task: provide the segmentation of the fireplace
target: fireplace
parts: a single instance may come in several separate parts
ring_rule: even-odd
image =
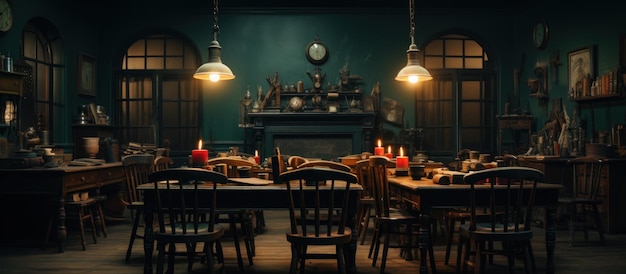
[[[272,156],[274,147],[279,147],[283,155],[298,155],[310,158],[319,158],[329,160],[334,160],[342,156],[359,153],[372,150],[374,146],[373,139],[374,113],[368,112],[349,112],[337,113],[315,112],[292,112],[286,113],[270,112],[248,113],[253,124],[254,136],[254,147],[261,153],[261,157],[267,157]]]

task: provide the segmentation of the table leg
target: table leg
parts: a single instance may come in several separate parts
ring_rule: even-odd
[[[357,221],[357,213],[356,206],[350,208],[349,215],[353,217],[347,219],[347,225],[352,231],[352,239],[348,245],[346,250],[344,250],[344,255],[347,273],[357,274],[356,261],[356,254],[357,248],[358,236],[356,228]],[[354,197],[351,197],[352,201],[356,201],[360,197],[358,196]]]
[[[67,230],[65,224],[66,220],[65,201],[65,196],[61,195],[58,200],[59,202],[58,206],[57,223],[56,229],[57,235],[58,247],[58,251],[59,253],[63,253],[65,248],[65,242],[67,238]]]
[[[545,239],[547,255],[546,270],[547,274],[555,274],[554,255],[556,244],[556,208],[552,207],[546,207],[545,210],[546,227],[545,234]]]
[[[144,238],[144,274],[152,274],[153,270],[152,269],[152,262],[154,242],[153,220],[154,216],[152,208],[148,207],[144,207],[144,219],[145,223]]]
[[[420,267],[419,274],[428,274],[428,264],[427,266],[428,258],[428,253],[430,241],[429,242],[430,234],[430,213],[426,212],[422,209],[420,216],[420,234],[419,238],[420,260]]]

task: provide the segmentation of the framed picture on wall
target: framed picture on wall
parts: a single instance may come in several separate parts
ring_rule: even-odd
[[[595,63],[594,46],[592,45],[569,52],[568,57],[568,92],[571,94],[584,95],[582,93],[585,85],[590,85],[595,75]]]
[[[96,61],[95,57],[85,54],[80,53],[78,59],[78,75],[77,79],[78,85],[78,94],[92,96],[96,96]]]

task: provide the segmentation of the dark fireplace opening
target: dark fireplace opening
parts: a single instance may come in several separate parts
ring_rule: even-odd
[[[279,147],[283,155],[297,155],[309,158],[319,158],[327,160],[336,160],[340,157],[352,154],[353,141],[352,140],[352,135],[331,135],[327,134],[303,135],[290,135],[276,134],[273,136],[274,142],[274,147]]]

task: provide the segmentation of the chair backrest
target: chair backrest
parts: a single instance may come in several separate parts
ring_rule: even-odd
[[[370,168],[369,159],[364,159],[356,162],[353,168],[353,173],[357,175],[358,182],[363,188],[361,193],[361,197],[373,197],[373,190],[372,177],[370,174]]]
[[[238,178],[239,176],[238,168],[241,167],[250,167],[250,168],[258,166],[255,162],[244,159],[238,156],[229,156],[225,157],[212,158],[208,160],[207,164],[211,166],[217,166],[221,165],[225,166],[225,170],[221,171],[228,177],[233,178]]]
[[[131,154],[133,155],[128,155],[122,158],[122,163],[125,175],[128,195],[126,202],[132,203],[133,202],[141,202],[143,199],[141,192],[137,191],[137,186],[148,182],[148,174],[154,171],[154,156],[151,154]]]
[[[303,236],[308,235],[317,237],[324,236],[331,236],[333,233],[344,234],[347,222],[349,207],[349,192],[350,184],[354,184],[358,182],[356,175],[351,173],[334,169],[314,167],[305,167],[284,172],[280,176],[281,181],[286,182],[289,198],[290,231],[295,234],[298,233]],[[339,221],[336,220],[336,216],[340,216]],[[328,197],[323,200],[319,197]],[[328,195],[321,194],[325,191]],[[312,199],[303,197],[313,197]]]
[[[369,173],[373,196],[375,201],[374,204],[377,217],[390,217],[390,209],[392,206],[392,198],[390,192],[387,174],[387,168],[394,165],[386,156],[371,156],[368,160],[369,166]]]
[[[589,199],[597,199],[598,196],[600,180],[604,169],[605,161],[599,158],[590,156],[579,157],[568,160],[568,164],[572,167],[573,174],[572,191],[575,197]]]
[[[470,230],[476,230],[478,225],[477,212],[482,214],[481,220],[484,220],[484,216],[485,212],[489,213],[489,223],[480,223],[481,228],[488,228],[492,231],[501,230],[505,232],[514,232],[532,229],[531,225],[535,194],[537,183],[544,181],[544,174],[540,170],[524,167],[498,167],[469,173],[463,177],[465,183],[469,184],[471,188],[470,195],[470,209],[471,213],[470,224]]]
[[[280,149],[276,146],[274,155],[272,156],[271,157],[272,179],[273,179],[274,183],[281,183],[280,174],[286,171],[287,170],[284,159],[280,152]]]
[[[288,165],[293,168],[297,168],[300,164],[307,162],[308,162],[308,159],[304,157],[295,155],[293,155],[289,157],[287,161]]]
[[[154,171],[157,171],[170,168],[170,167],[173,163],[173,159],[169,157],[163,156],[157,156],[154,161]]]
[[[227,183],[228,179],[224,174],[217,172],[199,168],[171,168],[154,172],[148,175],[148,179],[154,184],[155,192],[155,202],[156,206],[155,210],[160,233],[181,234],[179,235],[192,234],[198,234],[204,232],[215,230],[215,212],[217,205],[217,184],[222,183]],[[199,195],[199,185],[210,187],[211,195]],[[201,191],[208,191],[204,189]]]
[[[308,161],[299,165],[297,168],[310,167],[324,167],[349,172],[351,171],[351,167],[347,165],[337,162],[326,160],[311,160],[313,161]]]

